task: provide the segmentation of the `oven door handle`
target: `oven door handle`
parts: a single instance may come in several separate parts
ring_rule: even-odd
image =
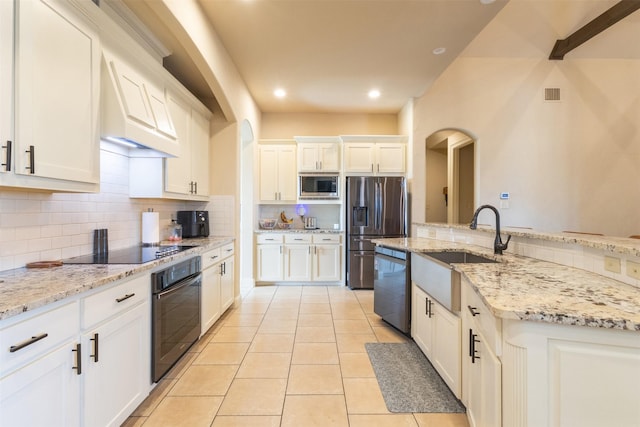
[[[195,276],[184,280],[164,291],[157,294],[155,298],[160,299],[163,297],[171,294],[187,286],[189,286],[201,279],[201,272]]]

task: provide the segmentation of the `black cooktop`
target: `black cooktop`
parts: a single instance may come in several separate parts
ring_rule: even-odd
[[[176,245],[170,246],[138,246],[115,250],[111,250],[106,253],[98,254],[92,254],[75,257],[63,260],[63,264],[141,264],[178,253],[189,249],[196,246]]]

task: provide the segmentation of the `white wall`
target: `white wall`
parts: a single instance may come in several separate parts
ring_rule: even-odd
[[[640,74],[640,61],[628,59],[572,59],[570,54],[563,61],[548,61],[548,51],[532,52],[526,49],[533,35],[517,34],[519,27],[512,10],[523,3],[511,2],[485,29],[462,56],[455,60],[427,92],[414,102],[414,170],[425,167],[424,141],[432,133],[444,128],[458,128],[476,138],[476,204],[499,204],[499,192],[507,191],[511,193],[510,208],[501,211],[503,225],[523,226],[545,231],[579,230],[617,236],[626,236],[640,233]],[[510,30],[511,53],[521,44],[527,56],[500,56],[500,49],[490,48],[506,28]],[[544,89],[548,87],[561,88],[561,102],[544,101]],[[413,220],[423,221],[424,206],[413,204]],[[423,182],[416,180],[413,193],[425,191]],[[493,224],[493,218],[484,213],[481,222]],[[534,19],[523,15],[520,19]]]

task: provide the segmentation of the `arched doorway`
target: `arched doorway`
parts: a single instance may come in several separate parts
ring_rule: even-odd
[[[434,133],[426,139],[426,157],[425,218],[427,222],[469,223],[473,215],[475,204],[475,141],[473,137],[462,131],[454,129],[445,129]]]

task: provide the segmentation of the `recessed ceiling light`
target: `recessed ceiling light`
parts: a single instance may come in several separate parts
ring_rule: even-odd
[[[442,47],[438,47],[438,48],[433,49],[432,53],[435,55],[440,55],[446,52],[446,48]]]
[[[480,0],[480,3],[484,5],[490,4],[496,1],[494,0]]]
[[[284,89],[280,88],[274,90],[274,95],[279,98],[283,98],[286,96],[286,92]]]
[[[369,98],[374,99],[379,98],[381,94],[379,90],[375,89],[371,89],[368,94]]]

